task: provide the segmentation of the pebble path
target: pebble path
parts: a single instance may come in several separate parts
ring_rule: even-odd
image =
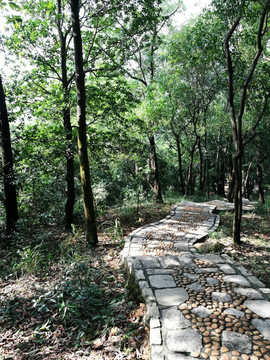
[[[225,360],[270,360],[270,290],[265,285],[242,266],[233,261],[228,255],[198,254],[192,244],[203,239],[212,231],[216,230],[219,224],[219,216],[213,213],[215,206],[203,203],[182,202],[172,209],[171,213],[167,218],[155,223],[139,228],[127,236],[122,255],[129,273],[133,275],[147,306],[147,319],[150,329],[150,336],[151,360],[190,360],[194,359]]]

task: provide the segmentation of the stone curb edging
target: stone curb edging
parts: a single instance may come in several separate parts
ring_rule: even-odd
[[[254,343],[256,336],[260,338],[264,353],[257,352],[257,359],[270,360],[270,289],[266,289],[263,283],[256,278],[243,267],[234,262],[228,255],[199,255],[193,245],[207,236],[209,232],[217,229],[220,220],[219,216],[213,213],[215,206],[202,203],[183,202],[173,208],[169,216],[158,222],[141,227],[127,236],[122,256],[129,273],[133,275],[147,306],[146,320],[149,322],[150,334],[151,360],[190,360],[194,358],[216,360],[220,358],[224,360],[249,360],[250,354],[256,350]],[[235,326],[223,325],[223,318],[232,321]],[[236,358],[236,353],[249,358]],[[250,328],[242,324],[246,323],[250,320]],[[256,335],[249,335],[251,327]],[[216,316],[212,320],[208,317]],[[242,320],[237,321],[240,315]],[[250,318],[250,313],[255,318]],[[244,331],[242,327],[249,329]],[[222,354],[220,348],[224,350]]]

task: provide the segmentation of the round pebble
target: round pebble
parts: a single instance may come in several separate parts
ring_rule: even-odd
[[[191,356],[195,358],[197,358],[201,355],[197,352],[191,352]]]
[[[221,355],[220,360],[230,360],[230,357],[226,354],[222,354],[222,357]]]
[[[207,353],[203,352],[205,353],[201,353],[201,355],[204,359],[208,359],[208,357],[209,357]]]

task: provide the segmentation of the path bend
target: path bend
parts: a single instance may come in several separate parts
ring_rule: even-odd
[[[270,360],[270,290],[259,280],[243,267],[234,262],[228,255],[198,254],[193,246],[195,242],[200,241],[212,231],[216,230],[219,224],[219,216],[214,214],[215,206],[204,203],[196,203],[184,201],[171,210],[171,214],[161,221],[144,226],[134,231],[126,237],[125,245],[122,254],[123,259],[129,273],[133,274],[147,307],[147,319],[150,329],[150,336],[151,360],[190,360],[194,359],[227,360]]]

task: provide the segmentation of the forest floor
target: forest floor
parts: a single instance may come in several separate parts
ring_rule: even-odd
[[[127,289],[127,275],[121,263],[120,253],[123,246],[123,237],[136,228],[163,218],[169,213],[169,205],[159,205],[149,204],[141,207],[139,217],[135,208],[112,209],[99,218],[99,246],[92,251],[85,243],[83,233],[75,228],[72,235],[55,226],[41,229],[27,229],[17,234],[8,250],[0,250],[0,360],[63,359],[100,359],[104,360],[133,359],[149,359],[148,330],[143,321],[145,305],[132,296]]]
[[[163,218],[169,213],[170,206],[149,204],[141,207],[139,214],[132,208],[112,209],[99,218],[99,246],[93,250],[89,249],[85,243],[83,233],[79,230],[74,229],[73,234],[68,234],[56,226],[40,229],[26,229],[15,237],[10,250],[0,250],[0,360],[53,359],[100,359],[104,360],[121,359],[149,359],[148,330],[143,321],[145,306],[128,292],[126,285],[126,273],[121,263],[120,253],[123,245],[123,237],[136,228]],[[199,252],[225,252],[252,272],[270,288],[270,223],[268,213],[255,211],[243,215],[243,230],[242,237],[243,243],[240,247],[232,245],[232,212],[221,213],[221,224],[217,232],[212,233],[204,245],[199,247]]]

